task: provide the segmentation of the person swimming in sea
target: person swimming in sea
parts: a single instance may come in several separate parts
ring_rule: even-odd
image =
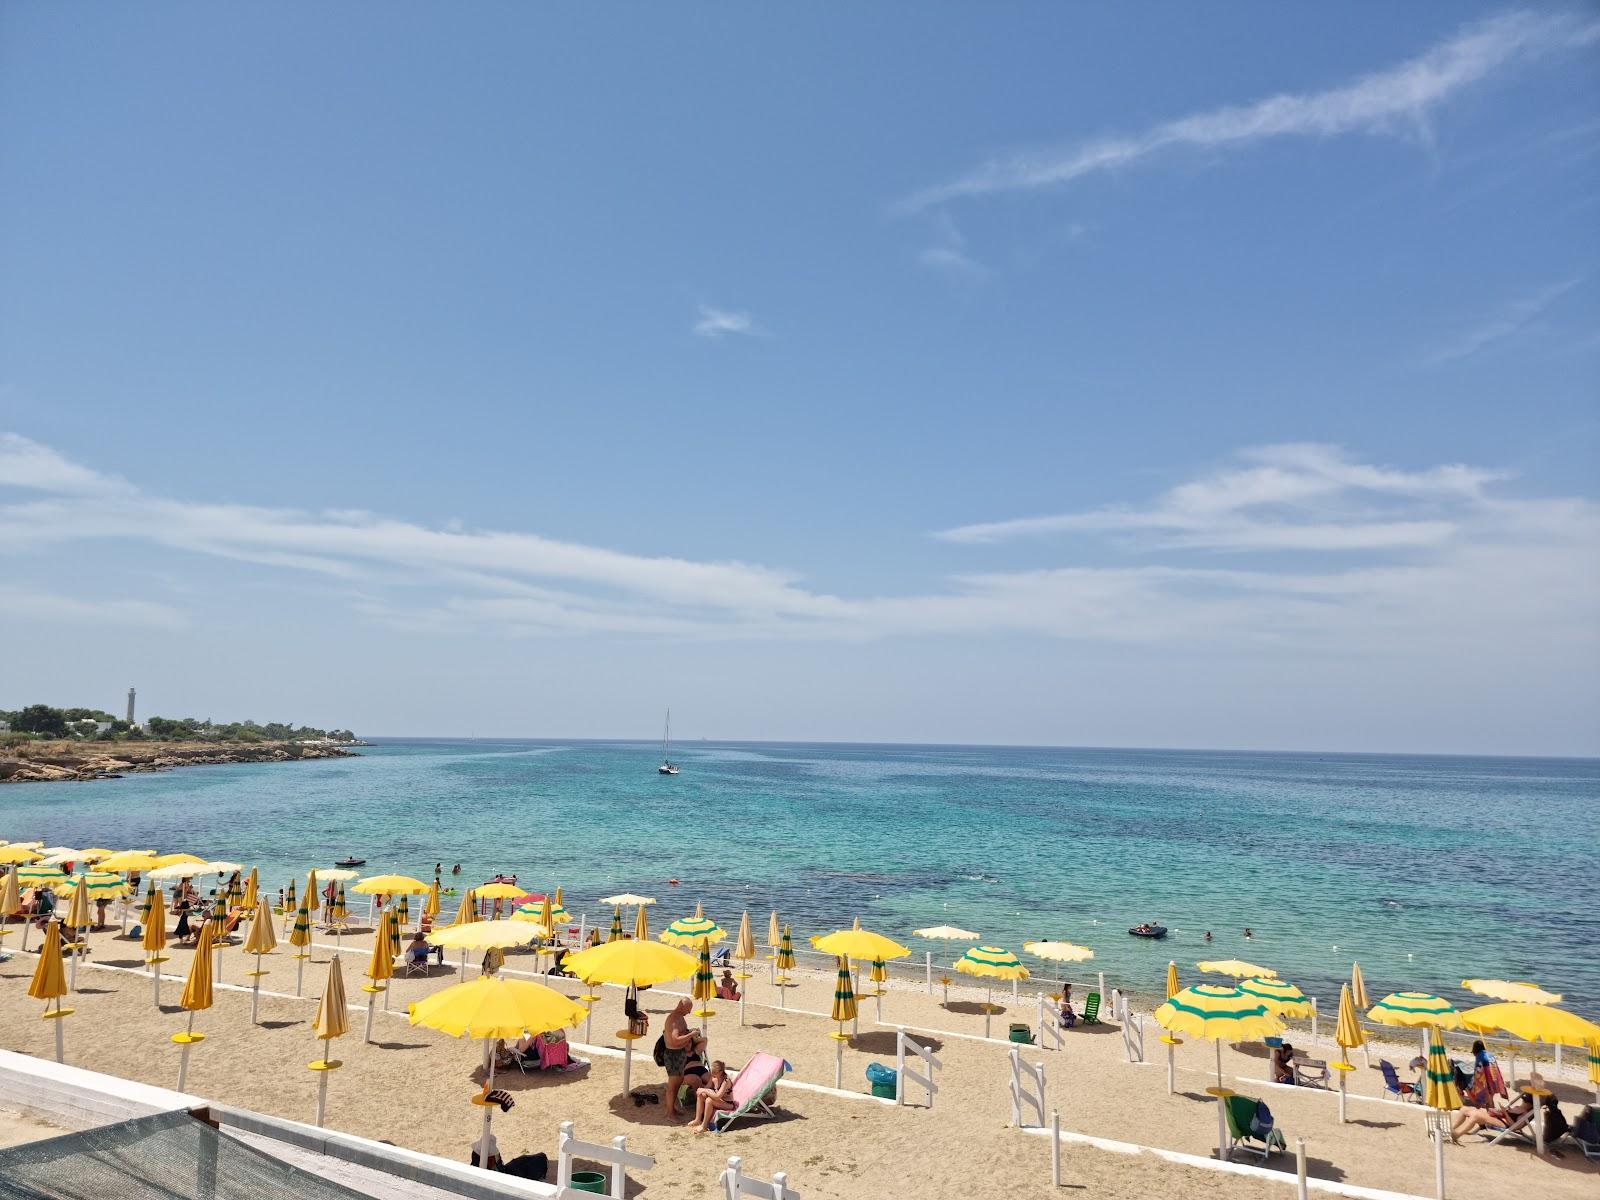
[[[1213,940],[1211,932],[1208,929],[1204,934],[1204,941],[1209,943]]]
[[[1243,931],[1243,937],[1248,940],[1253,937],[1252,930],[1247,926]]]
[[[452,875],[459,875],[461,872],[461,865],[457,862],[452,869]]]

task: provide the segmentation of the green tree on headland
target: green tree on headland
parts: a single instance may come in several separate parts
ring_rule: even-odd
[[[100,710],[85,708],[61,709],[42,704],[34,704],[16,711],[0,710],[0,720],[8,723],[12,734],[56,739],[72,737],[117,741],[127,740],[185,741],[202,740],[247,742],[329,740],[340,742],[355,742],[355,735],[349,730],[326,730],[283,722],[256,723],[253,719],[235,723],[215,723],[208,719],[151,716],[141,729]]]

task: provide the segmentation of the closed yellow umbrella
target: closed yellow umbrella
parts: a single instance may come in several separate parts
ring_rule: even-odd
[[[178,1091],[183,1091],[186,1085],[188,1061],[191,1046],[205,1039],[205,1035],[194,1033],[195,1012],[211,1008],[214,1001],[212,958],[214,935],[212,925],[208,922],[202,925],[199,939],[192,958],[184,990],[180,999],[180,1007],[188,1011],[186,1031],[172,1035],[171,1041],[180,1046],[180,1065]]]
[[[1359,1022],[1356,1004],[1351,986],[1347,983],[1342,985],[1339,1011],[1335,1032],[1335,1041],[1345,1053],[1345,1061],[1348,1062],[1348,1052],[1354,1048],[1364,1046],[1366,1042],[1365,1034]]]
[[[1365,986],[1363,974],[1358,962],[1353,962],[1351,973],[1351,990],[1353,1002],[1359,1010],[1365,1010],[1371,1008],[1371,1002]]]
[[[872,961],[870,973],[870,980],[876,984],[881,984],[885,983],[887,979],[886,964],[884,960],[880,959],[876,959]]]
[[[1181,989],[1175,961],[1169,961],[1166,976],[1166,999],[1171,1000]]]
[[[9,866],[6,872],[4,882],[0,887],[0,939],[12,933],[8,926],[12,917],[20,912],[22,905],[20,888],[18,882],[16,865]]]
[[[80,874],[73,885],[71,898],[64,924],[73,930],[73,943],[71,949],[70,987],[76,991],[76,973],[79,960],[86,945],[88,933],[92,921],[86,878]]]
[[[259,898],[259,878],[258,869],[252,866],[246,879],[240,906],[249,912],[257,909]]]
[[[1455,1111],[1462,1107],[1462,1099],[1455,1080],[1454,1069],[1447,1055],[1441,1031],[1435,1026],[1430,1026],[1423,1103],[1442,1112]]]
[[[142,919],[141,945],[152,975],[155,1007],[159,1013],[160,1007],[161,964],[169,959],[164,953],[166,945],[166,915],[163,888],[153,884],[147,894],[145,914]]]
[[[64,1039],[63,1020],[76,1010],[62,1007],[61,1001],[68,991],[68,983],[61,963],[62,945],[59,920],[52,919],[49,923],[28,989],[29,997],[45,1001],[46,1007],[43,1018],[55,1021],[56,1062],[64,1064]],[[55,1009],[51,1009],[49,1003],[53,999],[56,1003]]]
[[[698,955],[696,971],[692,981],[691,996],[703,1006],[693,1014],[702,1018],[702,1031],[704,1028],[705,1018],[715,1014],[708,1004],[715,995],[715,982],[710,963],[710,939],[702,939]]]
[[[306,910],[314,920],[321,906],[321,902],[318,890],[317,871],[312,868],[308,873],[304,897]]]
[[[440,910],[440,887],[439,880],[435,879],[429,887],[427,893],[427,898],[424,903],[423,914],[431,918],[436,917]]]
[[[848,957],[840,953],[837,957],[836,989],[829,1018],[838,1023],[839,1028],[827,1035],[836,1042],[836,1062],[835,1089],[842,1089],[842,1064],[843,1046],[850,1036],[844,1029],[845,1022],[855,1023],[858,1019],[859,1008],[852,984]]]
[[[649,939],[649,927],[646,906],[640,904],[637,911],[634,935],[636,941],[644,941]]]
[[[795,960],[792,947],[792,928],[785,924],[776,963],[777,967],[781,972],[795,969]]]
[[[330,960],[328,976],[313,1021],[314,1032],[322,1043],[321,1058],[309,1064],[310,1069],[318,1073],[319,1085],[316,1123],[320,1128],[325,1118],[327,1083],[329,1073],[343,1064],[329,1057],[331,1039],[346,1035],[349,1026],[348,1009],[339,956],[336,952]]]
[[[469,888],[463,896],[454,919],[451,923],[454,927],[474,923],[479,919],[476,910],[475,892]]]
[[[289,943],[297,949],[293,957],[297,964],[296,997],[303,995],[303,975],[305,962],[310,956],[310,948],[312,940],[312,925],[311,904],[314,899],[314,888],[308,886],[296,909],[294,922],[288,938]]]
[[[544,925],[548,937],[555,927],[555,918],[550,897],[546,895],[543,901],[538,924]]]
[[[260,980],[267,972],[261,965],[262,956],[274,951],[277,943],[270,902],[263,897],[257,897],[253,911],[253,915],[242,949],[244,953],[254,954],[256,958],[255,969],[247,973],[252,981],[252,1000],[251,1013],[252,1025],[257,1022],[259,1000]],[[250,890],[254,890],[255,873],[252,869]]]
[[[781,929],[777,911],[773,910],[770,914],[766,943],[769,949],[776,951],[781,943],[782,937]]]
[[[393,978],[394,942],[396,934],[395,915],[392,909],[386,908],[381,914],[374,932],[373,946],[366,974],[370,982],[362,987],[368,995],[368,1000],[364,1040],[370,1044],[376,997],[379,993],[383,994],[385,1011],[389,1008],[389,980]]]
[[[480,1165],[488,1169],[487,1151],[493,1107],[487,1100],[494,1083],[494,1046],[497,1039],[511,1039],[574,1027],[584,1019],[588,1010],[564,995],[541,984],[489,974],[472,981],[451,986],[409,1006],[410,1023],[435,1029],[452,1037],[466,1036],[484,1042],[485,1088],[476,1102],[483,1111]]]

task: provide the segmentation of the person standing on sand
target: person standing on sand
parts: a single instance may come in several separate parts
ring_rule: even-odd
[[[700,1035],[688,1029],[686,1018],[692,1007],[692,998],[684,997],[678,1001],[667,1017],[662,1031],[665,1044],[664,1063],[667,1074],[666,1101],[668,1116],[677,1117],[681,1115],[677,1102],[679,1091],[682,1084],[689,1055],[700,1039]]]

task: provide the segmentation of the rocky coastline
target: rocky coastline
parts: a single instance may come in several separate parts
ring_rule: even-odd
[[[359,756],[352,750],[334,743],[273,742],[250,743],[190,742],[156,743],[34,742],[0,747],[0,784],[36,782],[87,781],[118,778],[130,773],[159,771],[188,766],[291,761]]]

